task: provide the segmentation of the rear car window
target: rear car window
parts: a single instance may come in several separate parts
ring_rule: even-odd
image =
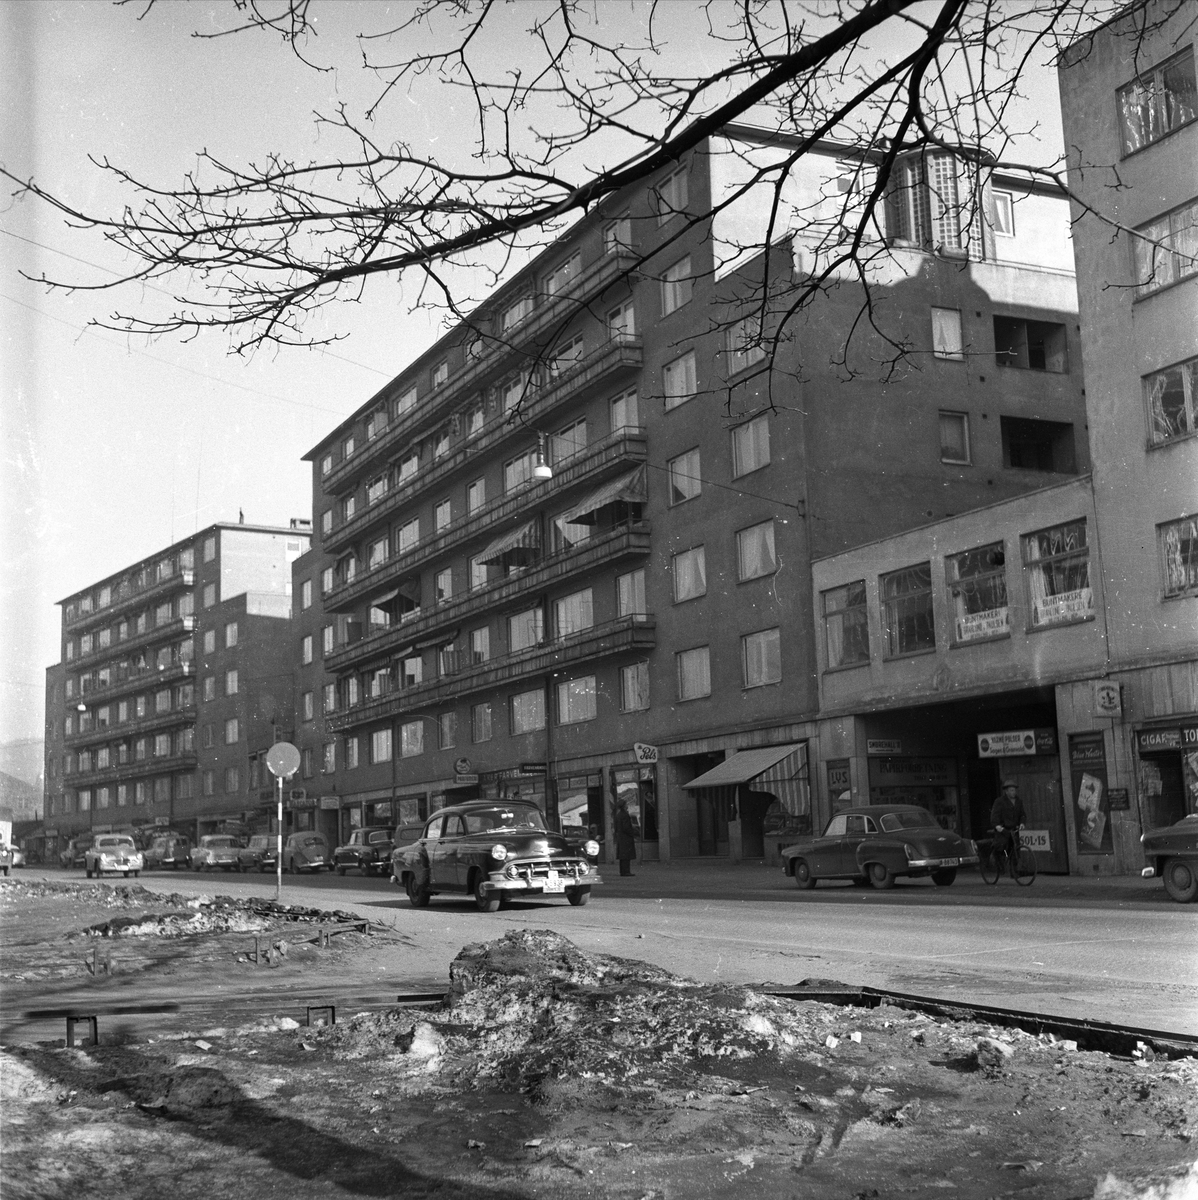
[[[882,829],[887,832],[896,832],[903,829],[930,828],[939,828],[939,824],[933,816],[925,810],[919,809],[905,811],[887,814],[881,817],[880,821]]]
[[[372,844],[384,843],[390,840],[388,833],[385,831],[377,831],[369,834],[369,842]]]

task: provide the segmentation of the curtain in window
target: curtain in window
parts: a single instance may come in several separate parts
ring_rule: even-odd
[[[1198,360],[1191,361],[1148,377],[1147,386],[1152,438],[1154,442],[1164,441],[1194,431],[1196,427],[1195,412],[1198,405]]]
[[[741,578],[748,579],[773,573],[776,567],[774,547],[774,529],[771,521],[739,533]]]
[[[1198,516],[1168,525],[1162,530],[1162,545],[1166,578],[1166,595],[1177,595],[1198,587]]]
[[[681,601],[706,594],[705,555],[703,548],[676,555],[674,560],[675,578],[675,595],[677,600]]]
[[[710,676],[709,655],[706,647],[696,650],[684,652],[678,656],[681,698],[686,699],[710,694]]]
[[[1085,618],[1091,615],[1093,606],[1089,575],[1089,560],[1084,522],[1076,522],[1038,533],[1024,539],[1024,554],[1032,606],[1032,625],[1037,626]]]
[[[592,589],[586,590],[569,596],[556,603],[557,633],[560,638],[583,630],[590,629],[593,625]]]
[[[931,586],[930,564],[924,563],[885,577],[883,581],[884,618],[887,640],[887,654],[893,656],[911,653],[935,647]]]

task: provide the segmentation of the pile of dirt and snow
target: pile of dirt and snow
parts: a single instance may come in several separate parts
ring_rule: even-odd
[[[274,922],[266,917],[256,916],[234,909],[220,910],[202,910],[186,913],[161,913],[132,917],[117,917],[94,925],[82,931],[85,937],[152,937],[173,938],[212,933],[261,933],[271,928]]]

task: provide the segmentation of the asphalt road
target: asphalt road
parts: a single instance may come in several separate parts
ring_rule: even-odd
[[[428,909],[414,910],[391,881],[352,875],[283,876],[284,902],[351,910],[393,926],[407,941],[402,979],[388,978],[387,986],[416,989],[445,983],[450,962],[462,945],[499,936],[511,928],[551,928],[588,950],[647,960],[680,974],[705,981],[790,984],[813,978],[1165,1031],[1198,1034],[1198,907],[1169,903],[1158,881],[1136,879],[1117,883],[1044,876],[1026,890],[1007,880],[987,888],[975,874],[963,874],[950,889],[912,880],[888,892],[832,885],[801,893],[776,870],[747,864],[693,864],[638,864],[635,879],[621,879],[610,867],[586,908],[573,908],[561,901],[517,903],[494,914],[479,914],[467,897],[436,897]],[[274,896],[275,877],[154,872],[139,881],[155,892]],[[81,878],[81,873],[30,869],[26,878]]]

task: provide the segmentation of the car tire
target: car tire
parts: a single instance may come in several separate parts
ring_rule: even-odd
[[[140,870],[134,870],[132,873],[134,878],[138,878],[140,875]]]
[[[423,908],[429,905],[431,898],[431,893],[427,887],[421,887],[416,885],[414,876],[408,876],[404,882],[404,886],[410,903],[414,908]]]
[[[89,879],[93,878],[93,872],[91,868],[85,866],[85,870],[86,876]]]
[[[800,890],[809,890],[815,887],[816,880],[806,859],[795,859],[793,874],[796,885]]]
[[[477,908],[480,912],[489,913],[497,911],[500,905],[500,895],[486,892],[482,889],[487,879],[481,872],[477,872],[473,881],[472,890]]]
[[[884,864],[876,862],[869,864],[868,870],[870,882],[875,889],[882,890],[889,890],[895,886],[895,876]]]
[[[573,906],[584,906],[589,902],[591,895],[591,888],[581,888],[567,889],[566,894],[569,903]]]
[[[935,885],[941,887],[946,887],[951,885],[955,880],[957,873],[957,869],[952,867],[938,870],[932,872],[931,877]]]
[[[338,864],[336,868],[337,874],[342,877],[344,877],[346,873],[346,869],[344,865]]]
[[[1195,869],[1195,864],[1184,859],[1174,858],[1164,862],[1162,874],[1165,889],[1170,898],[1180,903],[1189,903],[1198,899],[1198,873]]]

